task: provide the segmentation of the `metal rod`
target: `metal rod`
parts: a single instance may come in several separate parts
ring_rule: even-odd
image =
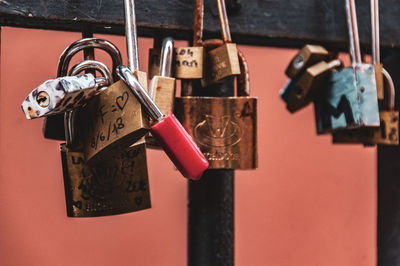
[[[160,76],[163,77],[171,77],[172,65],[174,46],[174,42],[173,38],[169,37],[168,37],[163,40],[161,52],[160,65]]]
[[[193,45],[196,46],[201,46],[202,44],[203,36],[204,16],[204,0],[196,0],[195,10],[194,19],[194,28]]]
[[[373,64],[379,64],[380,62],[380,45],[379,24],[379,0],[371,0],[370,4],[371,12],[371,28],[372,48],[372,60]]]
[[[231,43],[232,41],[230,31],[229,23],[227,13],[226,11],[225,0],[217,0],[217,4],[219,17],[221,28],[222,35],[224,43]]]
[[[135,5],[134,0],[124,0],[125,22],[125,30],[126,40],[128,59],[128,65],[132,72],[139,69],[138,48],[137,33],[136,20],[135,9]]]
[[[354,0],[345,0],[345,6],[347,22],[348,27],[349,39],[350,52],[352,64],[353,66],[356,64],[361,64],[362,61],[361,56],[359,41],[358,28],[356,11],[355,2]]]

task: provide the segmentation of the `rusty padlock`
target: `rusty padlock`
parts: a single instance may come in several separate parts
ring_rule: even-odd
[[[102,39],[94,38],[85,38],[75,42],[70,45],[64,50],[60,56],[59,61],[57,73],[57,77],[67,76],[67,73],[69,64],[73,56],[78,53],[78,52],[88,48],[95,48],[103,50],[109,54],[112,60],[113,64],[113,69],[122,63],[122,58],[120,53],[116,46],[110,42]],[[59,114],[53,116],[45,117],[43,125],[43,134],[45,138],[59,140],[65,140],[64,118],[64,114]]]
[[[221,81],[227,77],[241,74],[237,48],[235,43],[232,42],[229,25],[228,18],[225,5],[225,0],[217,0],[218,13],[220,22],[222,35],[223,39],[223,44],[220,46],[207,52],[206,51],[205,67],[205,75],[203,79],[203,85],[205,86],[213,84]]]
[[[247,63],[243,55],[238,51],[241,73],[237,80],[237,97],[199,97],[189,96],[177,97],[175,103],[174,112],[184,127],[192,137],[210,163],[209,169],[253,169],[257,168],[257,98],[250,96],[249,76]],[[206,47],[207,41],[203,43]]]
[[[84,217],[105,216],[130,212],[146,209],[151,207],[145,149],[144,145],[132,147],[121,147],[119,153],[93,165],[86,164],[82,146],[79,140],[79,132],[75,120],[78,114],[75,110],[65,113],[66,142],[60,145],[63,169],[65,191],[66,197],[67,215],[70,217]],[[99,71],[112,83],[112,77],[108,69],[100,66],[102,65],[97,61],[87,60],[78,64],[71,69],[70,74],[73,75],[88,69],[95,69]]]

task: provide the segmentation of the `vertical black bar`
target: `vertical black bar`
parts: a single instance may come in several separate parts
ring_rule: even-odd
[[[189,181],[188,188],[188,266],[234,265],[234,170],[207,170],[200,181]],[[215,96],[219,97],[232,96],[234,92],[233,79],[230,78],[222,84],[205,88],[199,86],[195,86],[193,91],[195,96]]]
[[[393,266],[400,265],[400,146],[386,146],[382,145],[378,147],[378,211],[377,236],[378,266]],[[392,77],[396,86],[396,111],[399,107],[400,79],[400,51],[391,50],[384,58],[383,63],[384,67],[388,70]]]

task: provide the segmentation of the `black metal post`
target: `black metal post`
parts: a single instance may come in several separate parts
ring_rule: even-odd
[[[400,146],[382,146],[378,146],[378,212],[377,235],[378,266],[391,266],[400,265]],[[392,49],[384,59],[384,67],[388,70],[392,77],[396,86],[396,110],[399,110],[399,106],[400,80],[400,51]]]
[[[234,265],[234,170],[207,170],[200,181],[189,181],[188,188],[188,266]],[[233,80],[229,79],[221,85],[204,88],[194,87],[193,96],[216,96],[220,97],[229,96],[233,96],[234,91]]]

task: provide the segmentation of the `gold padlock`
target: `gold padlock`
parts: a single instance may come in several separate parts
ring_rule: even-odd
[[[149,124],[141,105],[128,87],[122,81],[118,81],[99,94],[90,101],[84,109],[81,121],[82,135],[85,157],[88,163],[94,163],[102,158],[109,156],[118,151],[117,147],[128,147],[133,144],[138,145],[145,145],[144,136],[149,132]],[[134,4],[132,0],[124,1],[125,11],[125,18],[128,58],[130,69],[144,88],[147,88],[147,78],[145,72],[139,71],[138,52],[137,46],[136,25],[134,8]]]
[[[149,93],[150,96],[164,114],[173,113],[175,94],[175,78],[171,78],[172,62],[173,58],[174,42],[172,38],[168,37],[164,39],[162,44],[161,55],[161,59],[159,75],[154,76],[151,81]],[[158,142],[157,142],[150,132],[146,137],[146,142],[149,147],[155,148],[159,148]]]
[[[239,51],[240,64],[242,71],[240,77],[237,78],[237,97],[195,97],[191,96],[177,97],[175,103],[174,111],[176,116],[187,131],[192,137],[210,163],[209,169],[253,169],[257,168],[257,97],[249,97],[249,79],[247,63]]]
[[[327,60],[329,56],[329,52],[323,47],[318,45],[305,45],[292,60],[289,64],[285,72],[288,77],[292,79],[295,79],[304,73],[307,68],[321,61]]]
[[[218,13],[221,26],[221,30],[223,39],[223,45],[217,48],[211,50],[206,53],[206,58],[205,62],[206,66],[205,71],[205,75],[203,81],[203,85],[207,86],[221,81],[225,78],[231,76],[238,75],[241,73],[240,68],[237,48],[235,43],[232,43],[228,19],[225,4],[225,0],[217,0]]]
[[[66,197],[67,215],[71,217],[89,217],[111,215],[136,211],[151,208],[148,178],[145,145],[141,145],[132,147],[119,147],[119,153],[94,165],[88,165],[85,159],[75,122],[76,116],[80,114],[75,111],[70,111],[65,114],[66,143],[60,145],[63,169],[65,191]],[[70,75],[75,75],[84,70],[91,69],[95,69],[101,72],[111,84],[112,80],[111,74],[105,66],[97,61],[87,60],[78,64],[71,69]]]
[[[341,66],[342,66],[342,62],[336,59],[329,62],[322,61],[318,63],[307,68],[305,72],[301,76],[297,82],[293,90],[289,94],[287,102],[287,109],[292,113],[293,113],[308,105],[314,98],[321,87],[328,77],[332,70]]]

